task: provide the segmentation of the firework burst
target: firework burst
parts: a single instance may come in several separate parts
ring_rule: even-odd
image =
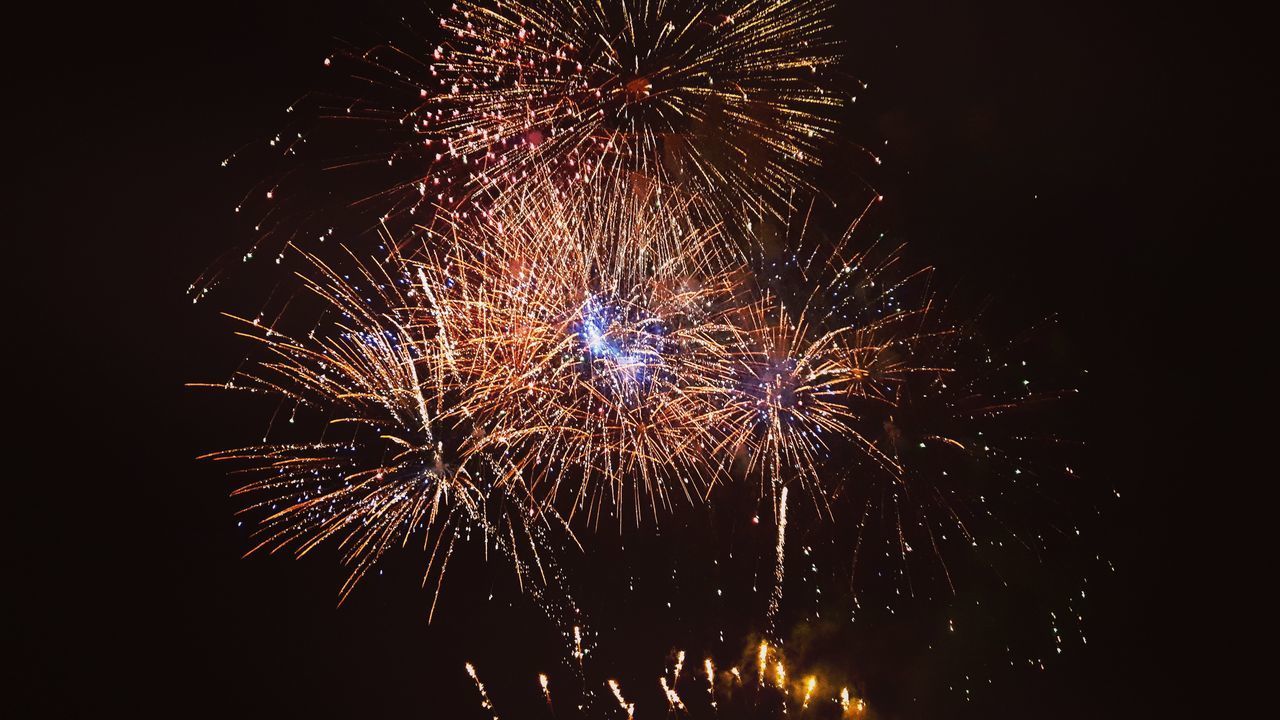
[[[819,73],[837,60],[824,18],[831,6],[823,0],[800,2],[740,0],[710,5],[676,0],[626,0],[615,3],[557,0],[549,3],[508,2],[495,5],[462,1],[439,23],[452,37],[433,51],[419,124],[428,143],[441,148],[438,154],[464,160],[469,184],[504,190],[536,168],[550,168],[565,178],[582,182],[596,176],[637,176],[681,187],[711,200],[727,216],[745,219],[777,214],[795,188],[807,186],[804,170],[817,164],[820,145],[833,132],[832,110],[842,102],[822,87]]]
[[[564,205],[531,202],[503,205],[485,216],[429,233],[406,267],[417,281],[433,325],[433,375],[458,398],[444,416],[453,425],[470,427],[462,454],[499,457],[512,471],[502,482],[518,483],[538,504],[558,507],[571,518],[583,511],[593,524],[610,514],[621,524],[628,515],[638,522],[646,510],[655,517],[676,498],[698,502],[722,472],[709,452],[717,445],[733,358],[741,355],[742,333],[734,323],[744,289],[741,270],[717,271],[702,249],[715,246],[715,233],[693,232],[648,205],[620,215],[555,209]]]
[[[785,259],[755,273],[764,280],[745,316],[750,348],[739,358],[733,407],[723,450],[744,460],[744,473],[759,477],[761,490],[775,494],[786,484],[798,484],[824,513],[827,493],[820,474],[834,447],[849,447],[879,463],[888,459],[860,429],[869,412],[905,379],[935,366],[924,339],[952,332],[932,315],[931,268],[909,268],[900,247],[882,247],[879,242],[852,249],[854,224],[833,245],[806,239],[807,221],[794,224],[797,240]]]
[[[436,596],[457,540],[473,527],[507,553],[519,570],[526,562],[521,551],[538,552],[546,543],[535,540],[535,525],[546,520],[526,512],[528,504],[508,495],[488,479],[503,474],[501,461],[492,457],[457,458],[456,438],[438,416],[440,388],[418,373],[431,366],[423,358],[433,345],[427,339],[426,309],[414,304],[407,278],[391,276],[384,265],[354,261],[354,279],[311,255],[304,255],[310,270],[302,275],[306,288],[319,298],[328,318],[294,338],[256,320],[236,319],[246,327],[240,334],[264,348],[266,356],[225,383],[195,385],[271,397],[278,403],[272,424],[285,411],[292,426],[302,412],[324,417],[318,439],[274,442],[207,454],[206,459],[234,464],[238,475],[251,478],[233,493],[248,499],[243,512],[262,515],[257,544],[249,552],[289,549],[301,557],[327,541],[336,542],[352,570],[341,591],[342,600],[387,551],[420,536],[429,558],[422,583],[434,585]]]
[[[241,320],[267,356],[216,387],[274,397],[292,422],[299,412],[328,416],[316,439],[264,444],[207,455],[256,477],[235,493],[251,499],[245,511],[266,513],[256,551],[293,547],[303,555],[327,540],[336,540],[353,570],[343,589],[343,599],[388,550],[421,533],[430,556],[424,582],[439,584],[461,527],[496,536],[514,557],[523,548],[539,551],[529,527],[558,521],[557,507],[597,522],[605,513],[655,516],[677,498],[699,502],[722,470],[706,452],[712,445],[737,334],[726,316],[737,307],[736,275],[698,276],[692,249],[663,262],[640,260],[669,224],[634,221],[608,237],[577,213],[522,215],[499,212],[440,231],[425,230],[414,261],[395,253],[376,263],[351,253],[341,269],[307,252],[301,282],[322,308],[322,319],[304,333],[287,334],[257,320]]]
[[[607,3],[578,0],[486,3],[467,0],[445,12],[435,27],[409,31],[410,39],[335,54],[324,61],[338,75],[326,91],[310,93],[288,107],[293,123],[270,138],[266,150],[283,165],[254,186],[234,209],[251,217],[256,240],[241,256],[245,261],[263,255],[278,261],[289,242],[310,248],[338,232],[346,243],[389,227],[394,237],[440,212],[449,217],[486,212],[505,195],[541,181],[564,189],[583,185],[593,198],[577,208],[608,208],[636,197],[680,198],[702,225],[730,224],[748,231],[759,219],[784,217],[797,189],[810,188],[810,174],[836,127],[835,112],[848,98],[827,87],[837,56],[828,35],[829,0],[729,0],[711,5],[685,0],[629,0]],[[190,294],[198,301],[222,276],[222,266],[193,283]],[[246,148],[223,160],[226,166],[257,155]]]

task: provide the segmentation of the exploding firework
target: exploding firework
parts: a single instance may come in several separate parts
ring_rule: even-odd
[[[1022,548],[1032,560],[1050,550],[1056,537],[1080,534],[1062,501],[1079,494],[1072,462],[1076,445],[1061,436],[1061,411],[1077,391],[1078,377],[1050,378],[1031,342],[1037,332],[1004,347],[991,346],[978,330],[976,318],[957,323],[933,289],[932,269],[908,263],[902,246],[854,241],[855,224],[831,245],[808,237],[807,222],[793,223],[795,235],[780,261],[757,268],[754,298],[736,318],[744,341],[735,347],[732,390],[725,395],[725,423],[719,427],[716,455],[735,458],[730,478],[757,486],[775,521],[774,574],[766,625],[771,630],[785,580],[788,502],[813,513],[799,518],[804,533],[834,539],[853,576],[896,578],[896,593],[931,596],[938,585],[953,595],[958,589],[957,568],[975,564],[992,570],[995,555]]]
[[[507,480],[520,483],[538,503],[560,507],[571,517],[583,510],[594,524],[606,513],[619,521],[669,507],[675,494],[687,502],[699,500],[722,472],[714,456],[734,359],[741,355],[742,333],[734,324],[743,291],[738,273],[703,275],[688,249],[703,245],[700,239],[671,247],[685,249],[637,270],[636,260],[662,227],[632,220],[621,231],[586,227],[581,213],[567,213],[548,222],[497,215],[483,222],[453,226],[442,255],[410,263],[431,306],[441,383],[459,388],[457,403],[446,413],[447,420],[472,427],[462,452],[500,457],[517,474]]]
[[[776,490],[786,483],[801,483],[819,500],[823,496],[819,472],[835,441],[845,440],[876,458],[881,453],[858,432],[859,400],[882,396],[886,387],[919,370],[919,355],[909,350],[928,331],[923,328],[930,307],[928,301],[900,301],[898,295],[914,284],[927,285],[928,270],[917,271],[904,278],[893,277],[901,259],[896,249],[879,258],[874,248],[845,258],[833,254],[827,267],[830,282],[817,282],[808,296],[793,306],[778,297],[769,298],[752,306],[752,348],[741,373],[731,447],[746,457],[747,472],[758,472],[765,480],[765,486]]]
[[[822,86],[820,73],[836,61],[824,19],[831,7],[826,1],[733,0],[712,5],[678,0],[625,0],[615,3],[557,0],[547,3],[515,2],[500,3],[460,2],[439,22],[451,38],[434,49],[418,125],[440,156],[462,159],[469,184],[504,189],[536,168],[549,167],[566,179],[580,182],[596,176],[638,176],[706,196],[728,215],[746,218],[776,214],[795,187],[808,186],[803,170],[818,163],[818,149],[835,127],[830,111],[842,101]]]
[[[327,90],[308,94],[287,108],[296,122],[270,138],[267,149],[284,164],[248,192],[235,209],[251,217],[256,238],[242,258],[274,257],[279,263],[284,246],[328,240],[336,234],[348,244],[388,226],[395,237],[432,216],[484,212],[504,195],[536,181],[588,188],[594,200],[579,209],[607,207],[631,197],[681,198],[704,226],[728,223],[749,231],[760,219],[784,217],[798,189],[811,189],[811,175],[836,127],[835,112],[848,99],[828,77],[837,59],[828,31],[829,0],[729,0],[711,5],[687,0],[628,0],[603,4],[582,0],[459,2],[439,19],[438,27],[410,31],[411,39],[335,54],[324,61],[339,76]],[[203,297],[220,278],[221,267],[192,285],[193,298]],[[238,151],[222,164],[242,160]]]
[[[720,452],[737,458],[737,472],[756,481],[762,493],[770,499],[775,515],[782,516],[781,490],[790,484],[799,487],[822,514],[830,518],[830,488],[822,476],[833,453],[853,453],[878,465],[889,460],[862,429],[893,403],[885,399],[908,378],[938,369],[928,338],[953,332],[933,312],[930,268],[910,268],[901,248],[875,242],[853,249],[854,224],[832,244],[807,238],[807,219],[792,224],[797,238],[783,258],[756,270],[756,299],[745,307],[740,322],[746,336],[746,350],[738,357]]]
[[[249,499],[243,512],[263,516],[252,552],[291,549],[300,557],[327,541],[337,542],[351,571],[341,590],[342,600],[387,551],[420,535],[429,558],[422,583],[434,585],[436,598],[456,542],[474,528],[506,553],[519,570],[545,548],[547,543],[537,537],[548,517],[528,512],[528,504],[490,481],[506,472],[497,457],[457,458],[456,439],[437,415],[439,388],[421,378],[424,354],[433,346],[422,334],[429,326],[420,315],[428,310],[414,303],[407,278],[390,276],[385,266],[355,261],[355,281],[314,256],[306,255],[311,272],[304,275],[306,287],[318,298],[331,319],[294,338],[256,320],[243,320],[243,335],[263,347],[266,357],[223,384],[201,386],[272,397],[278,404],[272,423],[285,411],[290,425],[309,412],[326,417],[318,430],[321,439],[273,442],[208,454],[204,458],[236,465],[236,475],[252,477],[233,494]]]

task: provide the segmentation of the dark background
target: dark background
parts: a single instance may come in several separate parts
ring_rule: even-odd
[[[242,357],[212,305],[192,306],[184,293],[192,279],[247,234],[230,210],[245,188],[217,166],[230,151],[274,132],[286,104],[319,82],[322,60],[340,37],[363,45],[411,4],[346,7],[339,2],[29,8],[9,25],[7,115],[23,122],[9,137],[17,172],[6,190],[20,217],[8,244],[18,292],[8,349],[18,365],[6,507],[14,533],[5,574],[18,601],[7,643],[20,716],[364,716],[482,717],[460,663],[484,656],[498,688],[507,672],[533,676],[537,661],[512,660],[542,632],[462,596],[429,628],[415,574],[372,581],[343,609],[333,609],[340,572],[332,552],[296,562],[282,558],[238,559],[246,544],[220,471],[192,461],[199,452],[234,445],[261,428],[260,419],[240,420],[234,404],[184,390],[184,382],[222,378]],[[1182,714],[1206,688],[1206,657],[1195,648],[1213,584],[1228,573],[1204,537],[1215,535],[1204,488],[1223,481],[1196,449],[1213,383],[1206,363],[1225,342],[1214,303],[1212,260],[1230,252],[1222,199],[1252,176],[1213,168],[1231,158],[1255,173],[1263,161],[1229,149],[1258,122],[1234,100],[1232,88],[1261,56],[1235,18],[1186,14],[1172,7],[1119,9],[1103,3],[851,3],[840,12],[851,67],[871,88],[860,94],[851,138],[881,149],[887,164],[874,181],[888,197],[879,220],[957,283],[989,292],[1012,326],[1055,313],[1092,380],[1086,422],[1090,472],[1122,491],[1102,540],[1119,570],[1088,604],[1089,642],[1036,673],[1000,673],[967,704],[933,687],[884,689],[888,717],[1156,717]],[[888,654],[881,671],[909,682],[912,656]]]

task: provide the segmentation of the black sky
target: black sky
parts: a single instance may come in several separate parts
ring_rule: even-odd
[[[223,251],[247,239],[231,210],[245,186],[217,166],[230,151],[274,132],[286,104],[321,81],[321,61],[339,38],[361,44],[376,40],[392,19],[413,4],[290,3],[29,8],[9,25],[7,114],[24,124],[9,135],[18,174],[6,190],[20,217],[9,244],[19,298],[10,310],[19,326],[9,340],[17,398],[7,514],[14,520],[8,585],[19,601],[7,647],[17,669],[19,716],[252,717],[481,717],[460,664],[465,658],[487,658],[500,688],[505,674],[536,672],[536,659],[493,643],[536,644],[527,611],[503,613],[459,595],[446,622],[427,627],[410,557],[403,578],[372,581],[347,607],[333,608],[341,572],[331,551],[303,561],[238,557],[247,547],[220,471],[192,460],[200,452],[234,445],[261,428],[260,418],[242,419],[233,403],[186,390],[184,382],[224,377],[243,355],[212,305],[191,306],[186,286]],[[1038,673],[1000,673],[967,705],[932,687],[910,690],[913,656],[886,654],[884,671],[904,686],[885,690],[890,717],[1149,717],[1182,711],[1195,671],[1186,639],[1215,570],[1192,520],[1206,479],[1195,451],[1209,379],[1187,377],[1185,361],[1215,342],[1204,258],[1222,254],[1222,179],[1212,165],[1251,124],[1226,87],[1257,59],[1256,48],[1227,29],[1244,20],[1090,3],[992,2],[845,4],[837,23],[848,44],[848,67],[869,84],[846,133],[854,140],[880,148],[887,161],[874,180],[887,197],[876,222],[910,243],[914,256],[938,264],[945,281],[992,297],[996,323],[1015,328],[1056,313],[1074,354],[1093,376],[1084,414],[1089,472],[1122,491],[1101,541],[1120,569],[1089,603],[1089,644]]]

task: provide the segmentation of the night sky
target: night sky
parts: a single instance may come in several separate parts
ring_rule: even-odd
[[[235,446],[261,431],[263,418],[229,398],[185,389],[184,382],[224,379],[244,357],[218,302],[192,306],[185,289],[221,254],[248,241],[248,228],[230,211],[254,177],[218,167],[227,153],[273,134],[288,103],[322,81],[322,60],[339,40],[369,44],[413,3],[278,2],[76,10],[50,5],[10,24],[8,105],[27,125],[9,136],[20,179],[6,189],[19,214],[8,266],[22,292],[10,310],[23,334],[7,346],[27,373],[9,376],[17,391],[6,514],[17,523],[9,549],[9,593],[19,599],[6,646],[16,674],[18,717],[483,717],[462,663],[477,662],[504,718],[544,718],[533,681],[550,663],[546,628],[491,567],[462,573],[429,627],[415,552],[402,552],[340,608],[334,608],[343,573],[331,548],[305,558],[239,557],[250,545],[222,470],[193,460],[201,452]],[[966,667],[960,660],[921,660],[912,629],[887,625],[858,662],[872,706],[889,718],[1154,717],[1186,708],[1188,639],[1210,582],[1224,570],[1201,571],[1212,552],[1195,520],[1205,476],[1189,440],[1202,426],[1207,377],[1188,378],[1182,362],[1225,340],[1211,329],[1203,255],[1223,253],[1214,172],[1202,169],[1231,138],[1215,125],[1238,112],[1219,79],[1250,63],[1254,45],[1232,42],[1223,19],[1118,8],[1102,3],[845,3],[835,25],[847,44],[845,67],[866,83],[843,136],[878,149],[887,160],[871,180],[889,198],[875,210],[874,226],[908,242],[912,256],[939,266],[939,281],[963,296],[990,300],[994,331],[1010,333],[1053,315],[1062,356],[1090,371],[1086,397],[1068,420],[1085,444],[1081,473],[1104,490],[1119,489],[1090,541],[1118,570],[1095,580],[1084,612],[1089,644],[1050,659],[1047,671]],[[643,648],[621,672],[655,676],[673,642],[650,627],[632,627],[621,636]],[[946,685],[970,671],[980,679],[968,703]],[[647,561],[661,567],[669,547],[656,542]]]

